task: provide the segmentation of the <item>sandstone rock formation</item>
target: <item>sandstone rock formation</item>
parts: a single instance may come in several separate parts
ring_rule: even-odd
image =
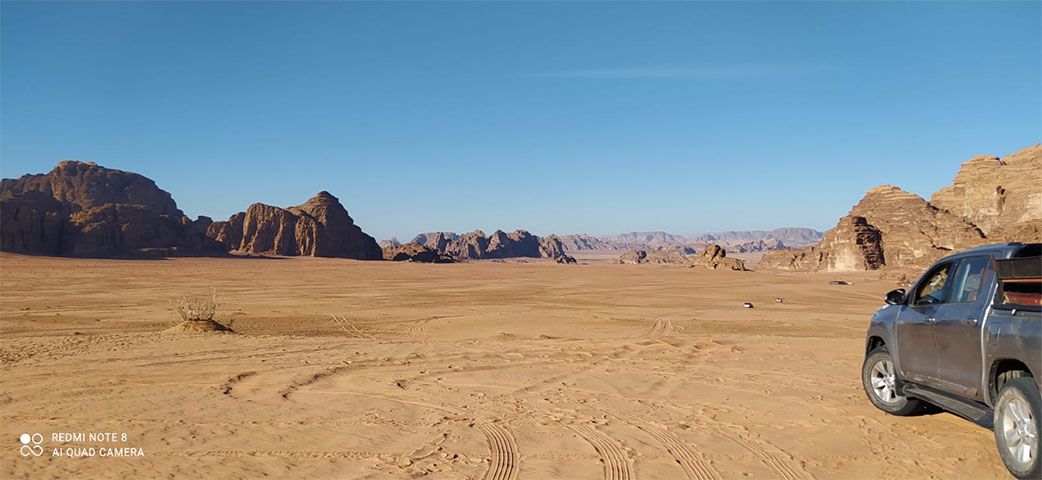
[[[449,243],[459,238],[459,235],[452,232],[427,232],[419,234],[412,239],[410,243],[417,243],[423,245],[440,252],[445,252],[446,249]]]
[[[206,232],[211,238],[240,253],[297,256],[335,257],[368,260],[383,258],[382,250],[375,240],[359,228],[336,197],[323,190],[303,204],[293,207],[283,208],[257,203],[248,207],[247,211],[233,215],[227,222],[214,222]]]
[[[1016,241],[1025,242],[1042,242],[1042,147],[1035,145],[1001,159],[994,157],[976,157],[963,164],[952,185],[943,188],[933,195],[931,202],[893,186],[885,185],[871,189],[859,203],[829,231],[819,245],[798,249],[779,249],[766,253],[757,267],[796,270],[815,270],[836,271],[875,270],[883,268],[922,269],[940,257],[958,250],[989,243]]]
[[[208,218],[194,223],[178,209],[170,194],[158,188],[153,181],[138,174],[98,166],[92,162],[62,161],[47,174],[27,175],[17,179],[3,179],[0,183],[0,245],[1,250],[44,255],[96,257],[187,254],[216,254],[221,248],[203,234]]]
[[[1034,145],[1002,158],[991,156],[977,156],[962,164],[951,185],[938,190],[931,198],[930,204],[938,208],[945,209],[965,218],[974,224],[988,237],[996,228],[1008,228],[1015,224],[1034,221],[1042,221],[1042,146]]]
[[[701,254],[691,259],[691,263],[695,265],[716,270],[717,269],[733,270],[742,271],[746,270],[744,262],[738,259],[727,257],[726,249],[719,245],[715,244],[709,244]]]
[[[692,266],[692,261],[686,256],[678,250],[668,250],[664,251],[658,250],[653,250],[649,251],[643,250],[634,250],[623,254],[615,261],[620,264],[650,264],[671,265],[684,266],[688,267]]]
[[[428,263],[451,263],[455,261],[452,258],[428,247],[417,243],[407,243],[402,245],[383,247],[383,259],[393,261],[404,261]]]
[[[243,231],[243,225],[245,218],[245,212],[240,212],[233,215],[226,221],[217,221],[213,222],[207,227],[206,236],[214,240],[222,245],[223,250],[227,251],[231,251],[239,249],[242,243]]]
[[[509,258],[550,258],[560,263],[575,263],[575,259],[566,254],[559,238],[553,235],[545,237],[536,236],[524,230],[517,230],[508,233],[498,230],[487,236],[481,229],[460,235],[450,232],[439,232],[423,233],[416,236],[413,242],[424,246],[458,260],[502,259]]]
[[[744,261],[728,257],[725,249],[719,245],[710,244],[700,255],[686,255],[680,249],[666,250],[635,250],[622,254],[615,262],[621,264],[656,264],[677,265],[691,267],[702,267],[712,269],[724,269],[745,271]]]
[[[643,250],[634,250],[623,254],[617,259],[617,263],[622,264],[640,264],[645,263],[647,256],[647,251]]]

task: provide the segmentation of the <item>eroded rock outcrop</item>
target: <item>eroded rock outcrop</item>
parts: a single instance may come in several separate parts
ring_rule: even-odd
[[[1042,146],[1034,145],[1002,158],[991,156],[977,156],[962,164],[951,185],[938,190],[931,198],[930,204],[949,211],[965,218],[977,226],[989,238],[993,230],[1025,222],[1042,221]]]
[[[498,229],[489,236],[479,229],[471,232],[458,235],[451,232],[440,232],[422,233],[416,236],[413,242],[427,247],[457,260],[472,260],[518,258],[549,258],[561,263],[575,263],[575,259],[565,253],[564,248],[559,238],[553,235],[540,237],[523,230],[517,230],[508,233]]]
[[[705,248],[701,254],[691,258],[691,263],[694,265],[716,270],[718,269],[742,271],[746,270],[744,261],[735,258],[727,257],[727,253],[725,248],[716,244],[710,244]]]
[[[417,243],[423,245],[440,252],[445,252],[450,242],[457,240],[460,236],[455,233],[451,232],[426,232],[416,235],[411,241],[411,243]]]
[[[138,174],[99,166],[92,162],[62,161],[47,174],[26,175],[17,179],[0,180],[0,250],[43,255],[98,257],[150,255],[216,254],[220,252],[220,247],[205,236],[205,217],[194,223],[179,210],[168,192],[159,189],[153,181]]]
[[[616,263],[623,264],[657,264],[661,265],[692,266],[692,262],[687,256],[676,250],[660,251],[662,250],[634,250],[622,254],[616,261]]]
[[[440,253],[424,245],[410,242],[410,243],[393,246],[383,247],[383,259],[393,261],[405,261],[425,263],[453,263],[455,260],[448,256]]]
[[[303,204],[293,207],[283,208],[257,203],[250,206],[246,211],[234,215],[226,222],[215,222],[208,230],[208,235],[239,253],[295,256],[336,257],[370,260],[383,258],[382,250],[373,237],[366,234],[356,225],[338,199],[323,190]]]
[[[807,271],[812,270],[840,271],[875,270],[884,268],[921,269],[948,253],[984,244],[1015,241],[1026,242],[1042,242],[1042,147],[1035,145],[1003,158],[978,156],[963,164],[951,185],[936,192],[930,202],[893,186],[885,185],[871,189],[860,202],[827,233],[820,244],[811,247],[773,250],[765,254],[757,267]]]

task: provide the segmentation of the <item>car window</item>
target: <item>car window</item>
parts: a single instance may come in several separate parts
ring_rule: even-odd
[[[913,304],[920,305],[932,305],[945,303],[949,282],[949,274],[952,268],[952,263],[947,263],[937,267],[929,272],[922,282],[918,286],[913,300]]]
[[[951,293],[949,303],[975,303],[981,295],[981,288],[985,285],[989,271],[988,267],[992,259],[988,256],[966,258],[960,261],[951,280]]]

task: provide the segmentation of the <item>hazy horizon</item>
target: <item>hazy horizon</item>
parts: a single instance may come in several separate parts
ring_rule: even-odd
[[[375,238],[407,240],[420,231],[526,230],[536,233],[609,235],[635,231],[662,231],[679,234],[801,226],[826,231],[873,186],[890,183],[926,198],[953,179],[961,163],[980,154],[1004,156],[1039,141],[1042,122],[1042,4],[1036,2],[962,3],[671,3],[179,3],[1,3],[0,174],[6,178],[49,171],[59,159],[77,159],[145,175],[169,192],[188,216],[207,215],[219,221],[255,202],[297,206],[322,189],[338,196],[359,226]]]

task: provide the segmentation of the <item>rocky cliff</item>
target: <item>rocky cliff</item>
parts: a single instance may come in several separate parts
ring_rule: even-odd
[[[415,243],[427,246],[427,247],[440,252],[445,252],[449,243],[458,239],[460,237],[456,233],[450,232],[425,232],[417,235],[412,239],[410,243]]]
[[[561,263],[575,263],[575,259],[565,253],[565,249],[558,237],[553,235],[542,237],[536,236],[524,230],[517,230],[508,233],[498,229],[489,236],[479,229],[471,232],[459,235],[451,232],[431,232],[417,235],[412,242],[424,246],[458,260],[502,259],[509,258],[550,258]]]
[[[206,216],[192,221],[181,212],[169,193],[159,189],[153,181],[141,175],[77,161],[61,161],[50,173],[0,180],[0,249],[31,254],[94,257],[157,255],[212,255],[235,251],[289,255],[303,255],[373,259],[383,258],[377,243],[357,227],[339,201],[327,192],[322,192],[301,205],[285,209],[256,204],[224,221],[214,222]]]
[[[997,229],[1015,228],[1016,224],[1042,221],[1042,146],[1034,145],[1002,158],[991,156],[977,156],[962,164],[951,185],[938,190],[931,198],[930,204],[965,218],[974,224],[988,237]]]
[[[191,254],[217,254],[221,247],[203,235],[208,221],[204,216],[197,225],[178,209],[170,194],[158,188],[152,180],[137,174],[77,161],[62,161],[47,174],[26,175],[17,179],[2,179],[0,186],[0,250],[45,255],[94,257]]]
[[[887,268],[921,269],[946,254],[987,243],[1015,241],[1028,242],[1042,241],[1042,147],[1033,146],[1001,159],[994,157],[976,157],[963,164],[952,185],[939,190],[929,201],[890,185],[873,188],[825,235],[820,244],[806,248],[773,250],[765,254],[757,267],[796,270],[854,271]]]
[[[383,253],[376,241],[357,226],[337,198],[323,190],[303,204],[293,207],[283,208],[257,203],[249,206],[246,212],[237,213],[225,222],[215,222],[206,230],[209,237],[225,245],[228,249],[239,253],[296,256],[335,257],[369,260],[383,258]]]

